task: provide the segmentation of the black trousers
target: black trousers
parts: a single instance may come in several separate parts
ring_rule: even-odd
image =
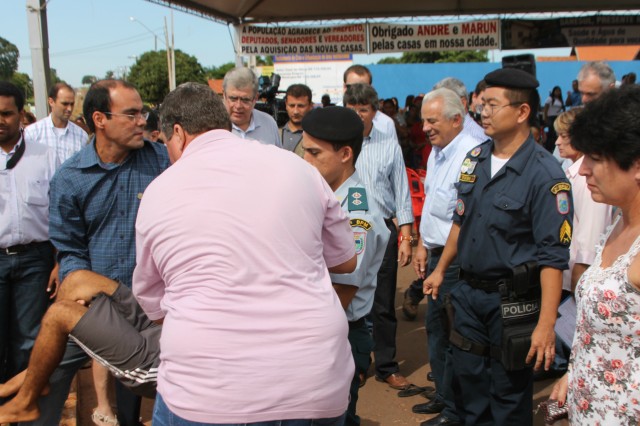
[[[396,227],[392,220],[385,218],[385,222],[391,233],[382,263],[377,275],[377,283],[371,315],[373,330],[375,365],[376,376],[383,379],[399,371],[399,366],[395,360],[396,352],[396,339],[397,321],[395,313],[395,299],[398,263],[398,236]]]

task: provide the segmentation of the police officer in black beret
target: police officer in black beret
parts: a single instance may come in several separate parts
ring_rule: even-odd
[[[353,232],[356,251],[358,258],[356,270],[349,274],[331,274],[332,283],[344,308],[349,324],[349,339],[356,368],[350,389],[350,399],[346,415],[345,426],[360,426],[360,419],[356,412],[360,376],[366,374],[371,362],[370,355],[373,348],[373,339],[363,318],[371,311],[374,300],[377,273],[380,268],[390,235],[381,212],[375,208],[374,203],[369,203],[366,190],[355,169],[355,165],[362,146],[364,125],[357,113],[347,108],[334,106],[312,110],[302,119],[304,159],[317,168],[334,192],[344,211],[348,215]]]
[[[535,142],[530,132],[530,124],[537,114],[539,99],[536,89],[540,83],[531,75],[518,69],[500,69],[485,75],[487,87],[482,99],[482,125],[491,139],[470,151],[461,166],[453,225],[438,266],[423,284],[424,293],[437,299],[444,272],[456,254],[461,268],[460,279],[445,302],[449,321],[455,383],[460,387],[458,409],[466,425],[513,425],[524,426],[532,424],[533,369],[549,368],[554,358],[555,339],[554,326],[562,289],[562,271],[568,267],[573,211],[570,185],[557,161]]]

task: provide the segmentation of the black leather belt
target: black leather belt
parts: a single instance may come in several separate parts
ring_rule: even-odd
[[[365,320],[363,316],[362,318],[359,319],[354,321],[349,321],[349,330],[356,329],[361,327],[365,324]]]
[[[479,289],[483,290],[487,292],[500,292],[501,288],[510,288],[512,284],[512,280],[509,278],[489,279],[481,277],[475,274],[470,273],[460,269],[459,278],[465,281],[474,289]]]
[[[42,242],[33,242],[25,244],[21,244],[10,246],[11,247],[0,248],[0,254],[11,255],[16,255],[24,252],[43,244],[49,244],[49,241]]]
[[[440,246],[441,247],[437,247],[430,249],[428,249],[430,255],[435,256],[439,256],[443,253],[444,247]]]

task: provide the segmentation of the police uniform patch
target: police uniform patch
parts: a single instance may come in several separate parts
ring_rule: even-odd
[[[554,184],[551,189],[550,188],[551,193],[555,195],[562,191],[567,191],[567,192],[571,190],[571,186],[569,183],[563,182],[562,182]]]
[[[461,173],[464,174],[472,174],[475,169],[475,167],[477,163],[477,161],[473,161],[466,157],[462,164],[461,169]]]
[[[561,243],[565,245],[569,245],[571,243],[572,235],[572,230],[571,226],[568,221],[568,220],[565,219],[562,224],[560,228],[559,237]]]
[[[569,200],[568,193],[563,191],[557,194],[556,197],[557,211],[561,214],[565,215],[569,213]]]
[[[357,218],[352,218],[354,219],[350,219],[350,225],[352,228],[357,227],[363,228],[364,230],[369,231],[372,227],[372,225],[367,221],[363,219]]]
[[[476,181],[477,177],[476,175],[472,175],[461,173],[459,179],[460,182],[473,183]]]
[[[464,214],[465,208],[464,201],[463,203],[462,199],[458,199],[456,202],[456,213],[460,216],[462,216]]]
[[[474,157],[478,157],[481,152],[481,148],[479,147],[475,147],[470,153],[471,156]]]
[[[365,250],[366,244],[366,232],[353,232],[354,236],[355,248],[356,254],[358,255],[362,254]]]
[[[367,196],[366,192],[364,188],[349,188],[348,195],[348,211],[368,211],[368,205]]]

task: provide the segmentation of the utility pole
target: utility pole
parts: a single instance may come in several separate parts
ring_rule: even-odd
[[[48,35],[46,9],[46,0],[26,0],[27,16],[29,35],[29,39],[32,61],[33,82],[34,90],[34,99],[36,107],[36,117],[40,119],[48,116],[48,89],[50,86],[50,71],[48,47]]]

